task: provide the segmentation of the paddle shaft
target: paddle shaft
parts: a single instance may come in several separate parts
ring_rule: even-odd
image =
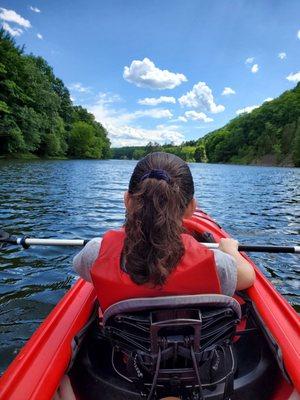
[[[300,246],[283,246],[263,245],[239,245],[238,248],[239,251],[255,252],[274,253],[300,253]],[[200,243],[207,247],[211,249],[216,249],[220,246],[219,245],[218,243]]]
[[[6,239],[0,239],[0,242],[9,243],[14,244],[21,245],[26,248],[32,245],[55,246],[85,246],[89,240],[75,239],[47,239],[29,238],[25,237],[17,238],[10,237]],[[255,252],[276,253],[300,253],[300,246],[283,246],[261,245],[239,245],[238,248],[239,251]],[[220,245],[217,243],[200,243],[203,245],[211,249],[217,249]]]

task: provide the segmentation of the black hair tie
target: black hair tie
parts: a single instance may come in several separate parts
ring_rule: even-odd
[[[171,179],[169,174],[164,170],[160,169],[152,169],[151,171],[143,175],[140,181],[141,182],[148,178],[152,179],[163,180],[169,183]]]

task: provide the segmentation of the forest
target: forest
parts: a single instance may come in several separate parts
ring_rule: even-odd
[[[0,33],[0,156],[11,156],[19,158],[28,156],[47,157],[101,158],[110,158],[110,143],[105,128],[95,120],[94,116],[81,106],[73,106],[68,89],[61,80],[55,76],[52,69],[43,58],[25,54],[24,48],[17,47],[12,37],[2,29]]]
[[[187,161],[198,162],[224,163],[295,166],[300,167],[300,83],[293,89],[285,92],[276,99],[264,103],[250,113],[245,113],[235,118],[223,127],[208,134],[198,140],[185,142],[178,146],[168,144],[161,146],[157,143],[149,142],[147,146],[141,147],[128,147],[113,149],[113,158],[119,158],[138,159],[152,151],[166,151],[177,155]]]

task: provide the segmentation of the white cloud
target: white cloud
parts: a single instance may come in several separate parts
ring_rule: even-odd
[[[143,117],[149,117],[158,119],[165,118],[170,118],[174,115],[167,109],[153,109],[149,110],[141,111],[137,111],[133,114],[138,118]]]
[[[252,64],[253,63],[255,58],[253,57],[249,57],[245,60],[245,64]]]
[[[186,119],[197,120],[204,121],[202,122],[208,123],[213,121],[213,119],[207,116],[205,113],[201,112],[191,111],[186,111],[184,115]]]
[[[129,125],[120,126],[116,125],[105,126],[109,133],[109,137],[112,143],[112,146],[139,146],[146,145],[150,140],[162,144],[172,142],[175,144],[180,144],[184,139],[184,135],[180,132],[176,126],[157,125],[154,129],[147,129],[129,126]]]
[[[70,100],[73,102],[76,100],[75,97],[70,96]]]
[[[252,74],[253,73],[257,73],[259,69],[259,68],[258,64],[254,64],[251,69]]]
[[[104,104],[108,104],[120,102],[122,101],[122,97],[117,94],[115,94],[108,92],[99,92],[98,97],[97,99],[98,103]]]
[[[92,90],[88,87],[83,86],[82,83],[78,82],[74,83],[73,83],[68,86],[68,87],[70,90],[82,93],[90,93],[91,91]]]
[[[42,34],[38,33],[37,35],[38,39],[42,40],[43,38]]]
[[[245,64],[248,65],[252,73],[257,73],[259,69],[259,65],[256,63],[257,64],[253,64],[253,63],[255,59],[254,57],[250,57],[245,60]],[[250,67],[251,65],[251,69]]]
[[[167,109],[152,109],[148,110],[140,110],[130,113],[123,113],[121,117],[124,122],[129,122],[135,120],[139,118],[143,118],[145,117],[157,119],[168,118],[170,118],[174,115]]]
[[[236,113],[238,115],[245,113],[249,113],[253,111],[255,109],[259,107],[259,105],[255,105],[251,106],[248,106],[244,108],[237,110]]]
[[[172,89],[178,86],[183,82],[187,81],[187,78],[183,74],[179,73],[174,73],[167,70],[162,70],[156,67],[154,63],[148,58],[144,58],[142,61],[138,60],[134,60],[129,67],[125,66],[123,74],[123,78],[129,82],[134,84],[139,87],[143,87],[153,89]]]
[[[36,13],[40,13],[42,11],[36,7],[30,6],[30,10]]]
[[[9,10],[4,8],[0,8],[0,19],[4,21],[11,22],[15,23],[25,28],[29,28],[31,27],[31,23],[18,14],[13,10]]]
[[[278,54],[278,58],[282,60],[286,59],[287,55],[285,52],[281,52]]]
[[[176,99],[174,97],[166,96],[162,96],[158,98],[149,98],[139,99],[137,104],[150,106],[155,106],[162,103],[171,103],[175,104],[176,103]]]
[[[176,119],[179,121],[183,122],[187,122],[188,121],[186,117],[182,116],[180,116]]]
[[[256,105],[248,106],[244,108],[237,110],[236,113],[238,115],[245,113],[249,113],[253,111],[255,109],[259,107],[260,107],[261,103],[260,105]],[[262,101],[262,103],[269,102],[275,99],[272,98],[270,97],[267,98]]]
[[[118,110],[111,108],[111,104],[104,103],[98,99],[94,104],[85,106],[88,110],[94,114],[97,121],[101,122],[107,130],[113,146],[138,145],[144,145],[150,141],[155,141],[161,144],[172,141],[176,144],[180,144],[184,139],[184,135],[176,125],[157,125],[152,129],[148,129],[138,126],[134,126],[130,125],[138,118],[145,116],[150,116],[148,112],[152,112],[152,118],[157,111],[149,110],[138,111],[131,113],[129,113],[123,110]],[[148,111],[146,115],[140,113]]]
[[[300,41],[300,30],[299,29],[297,33],[297,37]]]
[[[19,28],[12,28],[8,23],[4,22],[2,26],[5,31],[6,31],[12,36],[17,37],[15,36],[20,36],[23,32],[23,30]]]
[[[285,78],[289,81],[294,82],[296,83],[300,81],[300,71],[296,72],[298,73],[291,73]]]
[[[223,112],[226,108],[222,105],[216,105],[211,89],[207,86],[205,82],[199,82],[193,86],[193,89],[182,96],[178,100],[180,105],[188,107],[197,109],[201,111],[215,113]]]
[[[229,95],[236,94],[236,93],[232,88],[228,87],[224,87],[222,94],[222,95],[226,96]]]
[[[127,112],[125,111],[119,112],[119,118],[122,123],[127,123],[134,120],[141,118],[147,117],[157,119],[166,118],[170,118],[174,115],[168,109],[155,108],[151,109],[143,110],[139,110],[132,112]],[[114,94],[109,92],[105,93],[106,92],[100,92],[96,98],[95,103],[97,107],[107,110],[111,110],[109,107],[111,104],[121,102],[122,98],[118,94]]]

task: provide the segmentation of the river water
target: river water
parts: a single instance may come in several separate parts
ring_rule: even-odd
[[[0,161],[0,228],[17,235],[25,234],[34,237],[77,238],[91,238],[102,235],[106,230],[120,226],[124,219],[123,193],[126,189],[135,161],[117,160],[101,161],[91,160],[68,160],[64,161]],[[190,164],[195,183],[196,195],[199,206],[217,220],[228,232],[242,243],[295,245],[300,243],[300,169],[203,164]],[[77,279],[72,269],[72,258],[79,249],[55,247],[33,247],[27,250],[17,247],[0,248],[0,372],[4,370],[20,348],[63,295]],[[300,310],[300,293],[299,274],[300,256],[288,254],[253,254],[253,258],[264,273],[295,308]]]

